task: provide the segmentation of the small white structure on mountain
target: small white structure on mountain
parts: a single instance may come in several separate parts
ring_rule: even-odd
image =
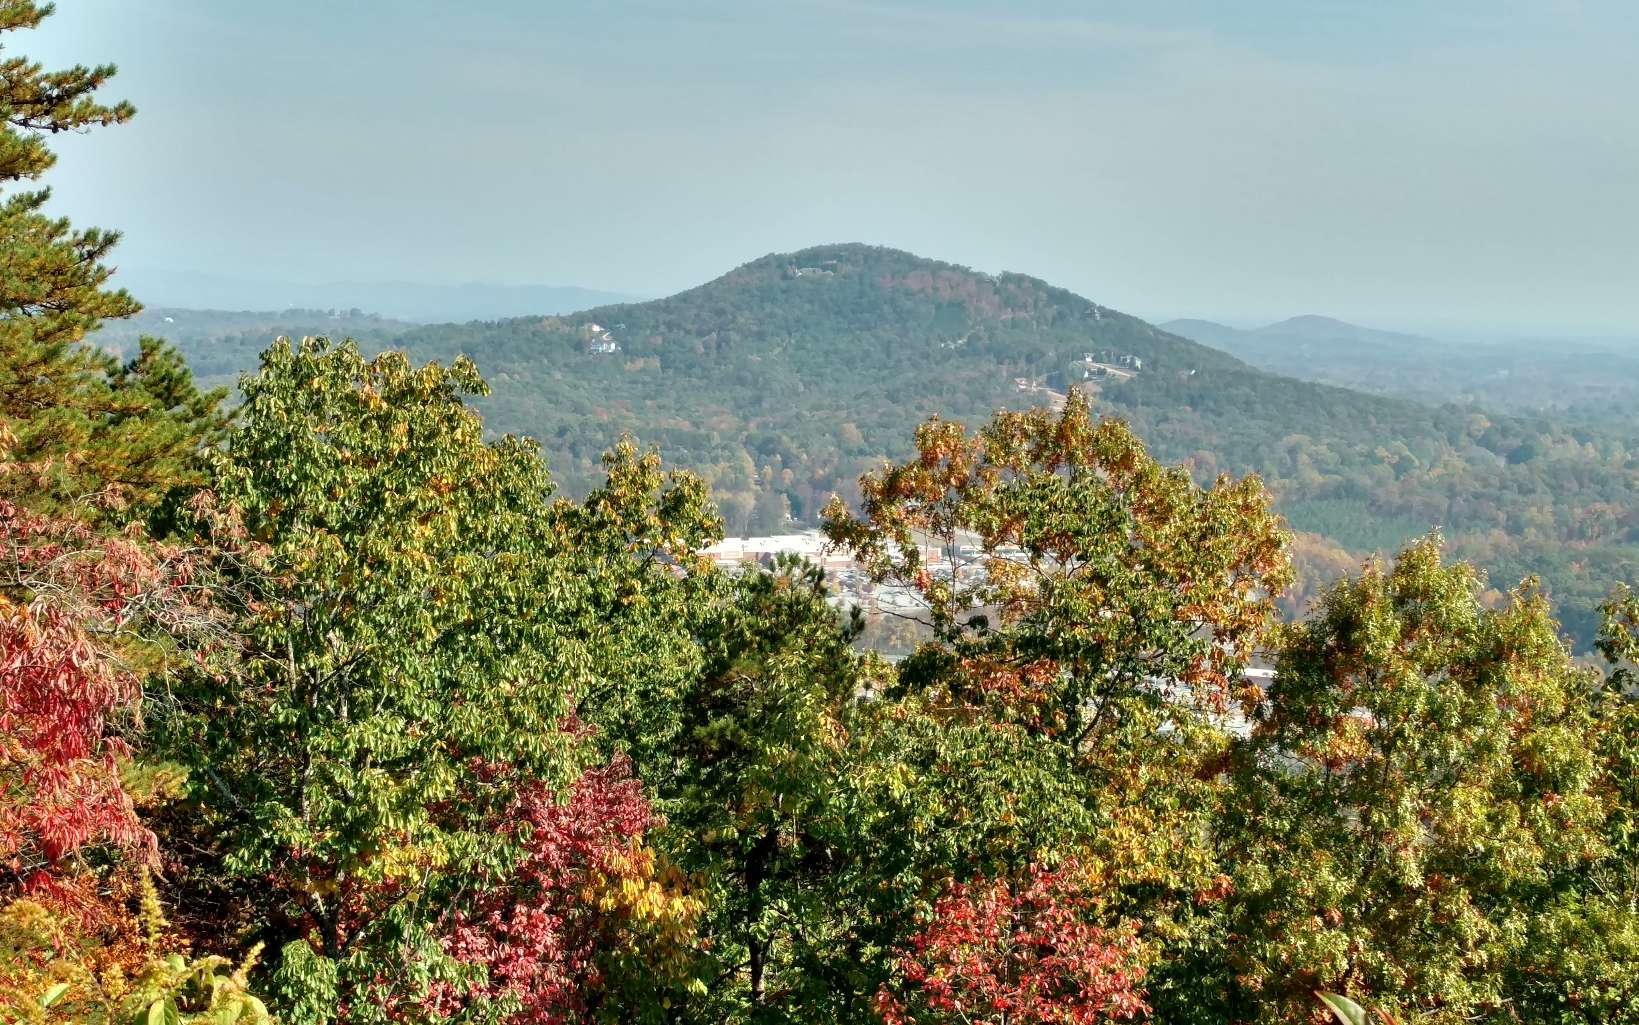
[[[585,338],[585,352],[592,354],[611,354],[621,352],[621,347],[606,328],[594,322],[590,322],[582,327],[582,333]]]

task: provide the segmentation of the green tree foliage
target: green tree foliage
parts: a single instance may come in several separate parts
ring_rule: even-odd
[[[401,1013],[443,988],[497,997],[468,1003],[468,1016],[500,1013],[513,991],[474,985],[473,969],[488,955],[454,956],[431,925],[485,878],[505,886],[530,848],[502,824],[521,797],[568,788],[594,755],[573,713],[607,711],[610,693],[648,696],[664,709],[679,671],[662,657],[688,640],[674,625],[682,582],[674,570],[716,527],[697,481],[665,479],[655,460],[626,445],[610,456],[608,482],[581,505],[553,501],[545,468],[531,443],[509,437],[486,442],[480,419],[462,400],[486,387],[469,362],[415,367],[400,353],[365,359],[353,345],[311,340],[270,348],[259,374],[244,381],[242,416],[216,466],[216,500],[234,511],[233,530],[212,537],[237,572],[243,646],[239,670],[179,686],[165,744],[192,768],[193,793],[214,850],[199,886],[220,875],[254,931],[278,951],[278,988],[306,1020],[326,1020],[345,1006],[350,1022]]]
[[[309,341],[270,348],[258,376],[245,380],[243,418],[217,468],[219,497],[238,511],[246,539],[260,549],[243,566],[242,670],[231,676],[198,678],[186,692],[168,744],[193,766],[196,797],[213,815],[224,874],[273,883],[255,888],[259,915],[286,925],[270,938],[313,949],[283,956],[281,981],[291,995],[310,985],[334,984],[319,1002],[358,1005],[367,991],[382,1009],[419,997],[443,958],[422,926],[438,906],[437,882],[448,872],[496,869],[506,852],[481,822],[506,800],[505,788],[483,786],[487,764],[505,764],[524,776],[562,783],[572,778],[571,742],[560,725],[589,670],[583,648],[556,627],[552,612],[579,578],[553,570],[548,478],[532,446],[512,438],[484,442],[481,423],[460,398],[484,387],[471,365],[414,367],[399,353],[366,360],[351,346]],[[378,961],[395,950],[391,971]]]
[[[829,604],[822,572],[794,560],[782,560],[768,571],[753,571],[724,582],[696,629],[705,662],[683,702],[681,729],[667,765],[655,764],[651,771],[660,793],[670,795],[668,840],[679,865],[699,879],[709,912],[701,930],[709,945],[707,977],[717,979],[707,1006],[695,1011],[702,1021],[783,1020],[825,1001],[834,984],[821,967],[830,960],[834,911],[825,882],[844,856],[833,798],[846,761],[845,721],[860,676],[850,641],[859,624],[844,625]]]
[[[1308,1021],[1323,986],[1410,1020],[1622,1021],[1633,1001],[1636,722],[1625,668],[1604,676],[1569,659],[1542,596],[1522,587],[1497,609],[1477,573],[1426,543],[1329,591],[1314,622],[1276,633],[1274,598],[1290,575],[1285,534],[1256,479],[1202,486],[1151,458],[1128,430],[1072,398],[1063,412],[1002,413],[975,435],[938,420],[918,434],[919,458],[865,478],[859,515],[835,506],[827,529],[881,582],[904,582],[927,602],[927,641],[894,668],[851,649],[858,626],[832,609],[819,571],[789,560],[739,576],[716,573],[692,554],[717,534],[703,485],[626,442],[606,457],[606,481],[579,504],[559,499],[529,443],[486,436],[467,399],[485,387],[469,364],[413,366],[404,355],[312,341],[270,349],[214,471],[215,489],[188,507],[213,550],[212,599],[234,611],[232,657],[174,677],[155,696],[153,750],[187,763],[189,795],[154,821],[180,875],[175,890],[189,929],[268,942],[274,1010],[295,1021],[940,1021],[962,1002],[1000,1000],[1043,1021],[1123,1018],[1151,1006],[1157,1021]],[[245,992],[220,962],[166,959],[153,996],[207,1014],[190,991]],[[1616,661],[1633,657],[1632,598],[1611,598],[1603,648]],[[1280,673],[1265,691],[1247,681],[1244,666],[1273,644]],[[929,547],[943,548],[955,570],[932,569]],[[1074,957],[1055,936],[1088,938]],[[36,1003],[55,983],[32,975]]]
[[[1232,848],[1236,894],[1226,957],[1241,993],[1261,1021],[1308,1021],[1315,987],[1340,991],[1414,1020],[1459,1021],[1502,1013],[1509,1002],[1510,947],[1529,929],[1563,930],[1568,923],[1537,922],[1537,905],[1558,880],[1600,856],[1603,816],[1592,695],[1598,677],[1569,660],[1543,598],[1525,585],[1494,611],[1481,605],[1482,582],[1468,565],[1443,563],[1437,537],[1408,548],[1391,568],[1376,564],[1329,593],[1316,620],[1292,630],[1265,703],[1255,706],[1252,737],[1237,754],[1239,798],[1225,832],[1245,838]]]
[[[845,774],[838,781],[831,812],[842,832],[835,849],[846,854],[826,882],[833,904],[828,957],[813,970],[831,985],[817,1006],[824,1021],[877,1021],[876,997],[895,977],[916,933],[953,883],[1021,874],[1028,865],[1059,861],[1082,848],[1100,826],[1097,809],[1089,806],[1084,781],[1066,767],[1063,748],[1015,723],[999,721],[927,690],[901,694],[890,671],[873,680],[870,695],[852,714]],[[1113,913],[1088,925],[1120,925],[1120,916]],[[1101,898],[1110,894],[1101,877],[1098,886]]]
[[[1639,682],[1634,672],[1639,663],[1639,594],[1627,585],[1619,585],[1601,608],[1601,628],[1597,648],[1603,656],[1617,667],[1612,675],[1612,684],[1631,693]]]
[[[685,730],[683,719],[692,689],[703,667],[703,653],[693,631],[698,618],[714,605],[714,577],[702,574],[696,551],[718,539],[720,525],[700,479],[687,474],[667,474],[656,453],[642,451],[625,439],[604,457],[606,480],[580,503],[559,500],[552,508],[553,531],[584,588],[577,594],[582,604],[559,614],[560,625],[584,643],[597,673],[578,697],[577,713],[597,729],[605,748],[634,758],[641,778],[659,780],[668,769]]]
[[[151,502],[174,486],[201,481],[196,454],[221,426],[214,413],[222,393],[200,394],[181,358],[150,338],[124,367],[85,341],[102,319],[131,316],[140,308],[127,293],[106,288],[111,271],[103,262],[120,236],[112,231],[73,228],[67,220],[44,214],[50,191],[32,186],[56,161],[45,142],[49,135],[123,123],[135,113],[128,103],[103,104],[94,95],[115,74],[112,65],[48,71],[23,56],[0,57],[0,187],[8,190],[0,200],[0,497],[55,511],[95,495],[106,505]],[[37,27],[53,7],[24,0],[0,3],[0,34]]]
[[[1639,650],[1639,603],[1627,587],[1619,589],[1604,606],[1600,648],[1612,665],[1603,686],[1593,694],[1596,732],[1592,748],[1599,770],[1597,789],[1604,807],[1601,856],[1560,875],[1510,952],[1507,982],[1520,1019],[1567,1025],[1639,1022],[1639,816],[1639,704],[1635,700],[1633,665]]]

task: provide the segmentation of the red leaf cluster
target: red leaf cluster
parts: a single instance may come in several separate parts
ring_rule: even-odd
[[[522,1005],[510,1022],[547,1025],[587,1019],[605,988],[605,956],[616,944],[614,917],[598,898],[599,890],[630,872],[635,845],[651,824],[651,809],[627,762],[618,760],[606,767],[588,770],[578,780],[567,801],[560,804],[552,788],[538,782],[524,786],[506,819],[527,829],[524,857],[507,877],[489,881],[469,909],[452,916],[444,942],[447,951],[458,960],[487,969],[487,982],[470,988],[442,987],[432,997],[433,1010],[452,1015],[465,1003],[511,997]]]
[[[148,860],[155,856],[154,836],[139,824],[117,768],[126,746],[107,732],[110,716],[136,709],[142,693],[138,677],[115,658],[112,649],[132,615],[156,593],[174,586],[186,570],[134,539],[97,536],[76,524],[36,516],[0,501],[0,709],[0,866],[9,876],[6,888],[30,894],[74,891],[61,877],[63,863],[90,846],[109,845]]]
[[[1072,863],[1054,872],[1035,865],[1017,885],[1001,879],[953,885],[936,904],[929,923],[913,937],[899,965],[897,985],[879,992],[878,1010],[887,1025],[990,1022],[1009,1025],[1087,1025],[1135,1018],[1148,1012],[1139,987],[1143,977],[1139,946],[1133,936],[1090,924],[1098,907],[1078,866]]]

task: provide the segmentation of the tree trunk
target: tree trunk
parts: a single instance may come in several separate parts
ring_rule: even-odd
[[[759,938],[758,933],[764,911],[763,884],[777,846],[777,836],[770,832],[760,839],[748,854],[745,869],[745,877],[747,888],[747,921],[746,940],[749,957],[750,987],[750,1001],[753,1007],[761,1006],[765,999],[765,978],[768,959],[773,941]]]

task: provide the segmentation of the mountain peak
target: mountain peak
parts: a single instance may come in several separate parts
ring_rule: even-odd
[[[1378,332],[1331,317],[1315,314],[1305,314],[1292,317],[1254,330],[1253,334],[1304,338],[1308,340],[1358,340]]]
[[[620,351],[633,357],[677,361],[680,351],[694,351],[708,363],[739,359],[756,360],[762,373],[774,361],[813,368],[829,365],[846,350],[859,365],[880,360],[897,374],[916,376],[937,363],[969,365],[995,403],[1015,400],[1014,379],[1052,376],[1060,385],[1069,365],[1101,351],[1132,358],[1155,370],[1242,366],[1238,361],[1034,277],[1011,272],[991,273],[885,246],[849,241],[763,255],[699,286],[668,298],[554,318],[559,325],[577,329],[588,323],[626,325]]]
[[[1190,331],[1228,332],[1233,333],[1239,330],[1223,323],[1200,318],[1179,318],[1157,325],[1163,329],[1175,334],[1185,337],[1192,337]]]
[[[901,273],[915,269],[973,274],[979,273],[969,268],[923,257],[895,248],[858,242],[819,244],[794,251],[770,253],[741,265],[716,281],[740,281],[769,274],[795,276],[792,271],[828,271],[834,273],[851,273],[881,271]]]
[[[1271,325],[1267,325],[1265,329],[1271,329],[1283,327],[1312,329],[1317,328],[1342,328],[1359,331],[1359,327],[1333,317],[1317,314],[1303,314],[1291,317]]]

